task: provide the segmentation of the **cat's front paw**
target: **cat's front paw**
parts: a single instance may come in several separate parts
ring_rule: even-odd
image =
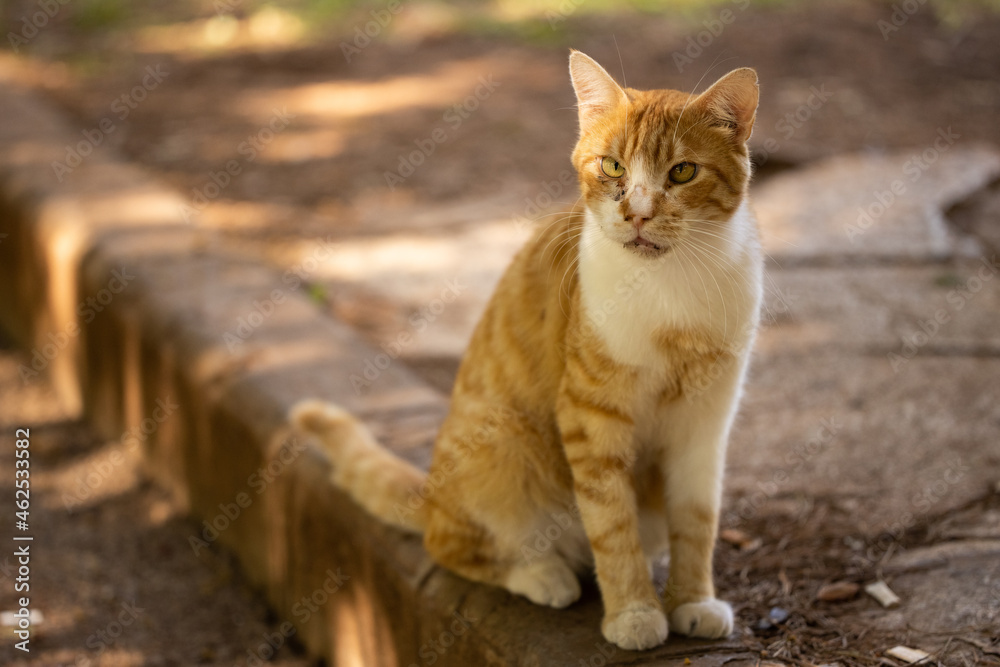
[[[561,559],[550,559],[515,567],[508,576],[505,586],[510,592],[526,597],[536,604],[558,608],[563,608],[573,603],[580,597],[581,591],[578,579],[572,570]]]
[[[602,624],[602,632],[605,639],[623,649],[630,650],[645,650],[662,644],[668,636],[667,620],[661,609],[644,604],[634,604],[613,615],[606,616]]]
[[[670,628],[676,632],[693,637],[716,639],[728,636],[733,631],[733,613],[729,604],[713,597],[702,601],[683,604],[679,606],[670,613]]]

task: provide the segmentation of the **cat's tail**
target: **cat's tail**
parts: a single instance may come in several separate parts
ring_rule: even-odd
[[[377,442],[367,427],[341,407],[318,400],[306,400],[293,407],[289,414],[291,423],[300,431],[313,436],[321,443],[332,459],[331,481],[368,512],[386,523],[415,532],[423,532],[425,524],[425,503],[413,501],[420,498],[419,488],[426,478],[426,473],[395,455]]]

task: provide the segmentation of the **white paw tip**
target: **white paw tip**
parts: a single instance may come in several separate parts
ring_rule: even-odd
[[[350,414],[339,406],[316,399],[308,399],[298,403],[289,410],[289,420],[293,426],[301,430],[312,433],[320,433],[333,428],[351,419]]]
[[[662,644],[668,636],[668,626],[666,617],[660,609],[643,606],[622,611],[605,620],[602,627],[604,637],[610,642],[625,650],[646,650]]]
[[[712,639],[724,638],[732,632],[734,624],[732,610],[729,604],[714,598],[701,601],[688,603],[679,606],[670,613],[670,626],[672,630],[688,636]]]
[[[505,586],[512,593],[526,597],[535,604],[557,608],[565,608],[577,600],[581,593],[579,582],[575,574],[562,562],[542,562],[517,567],[513,569],[507,579]]]

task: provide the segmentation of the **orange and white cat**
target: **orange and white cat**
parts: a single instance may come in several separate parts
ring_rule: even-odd
[[[570,55],[570,74],[578,100],[580,137],[572,156],[579,179],[583,205],[558,222],[542,226],[508,267],[473,335],[456,380],[449,413],[437,438],[429,474],[401,461],[376,443],[367,429],[339,407],[313,400],[295,406],[290,417],[297,427],[320,438],[334,462],[333,481],[372,514],[404,528],[422,532],[426,549],[436,562],[466,578],[502,587],[542,605],[565,608],[581,595],[577,574],[595,570],[604,605],[603,637],[624,649],[647,649],[665,641],[669,627],[682,634],[711,638],[727,636],[734,628],[731,607],[714,596],[712,565],[726,448],[758,322],[762,288],[762,262],[756,225],[746,199],[751,167],[747,145],[759,101],[756,73],[737,68],[698,96],[670,90],[643,91],[620,87],[598,63],[576,50]],[[669,548],[670,578],[662,601],[652,585],[649,562]],[[559,537],[540,549],[536,533],[557,526]]]

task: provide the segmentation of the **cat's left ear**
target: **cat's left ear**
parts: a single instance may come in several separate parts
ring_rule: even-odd
[[[734,139],[741,143],[748,140],[752,132],[759,98],[757,73],[751,68],[739,68],[724,76],[698,97],[698,104],[702,105],[707,111],[718,119],[719,124],[732,128],[734,133]]]
[[[577,97],[581,134],[586,134],[596,120],[627,100],[624,90],[619,86],[603,67],[590,57],[576,50],[571,50],[570,61],[570,71],[572,83]]]

